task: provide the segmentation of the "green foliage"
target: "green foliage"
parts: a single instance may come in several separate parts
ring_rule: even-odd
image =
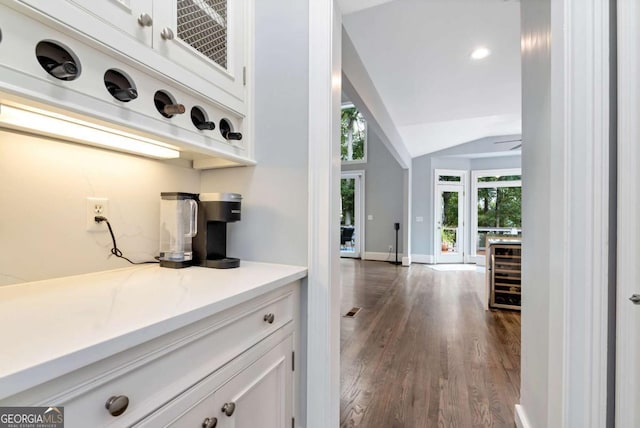
[[[446,243],[448,247],[452,248],[455,246],[456,240],[456,232],[453,230],[448,230],[442,229],[442,231],[441,242]]]
[[[458,227],[458,192],[448,192],[446,191],[442,193],[443,214],[442,227]]]
[[[342,203],[341,208],[341,225],[345,225],[348,218],[352,222],[354,218],[355,180],[354,178],[348,179],[343,178],[341,181],[341,199]]]
[[[364,158],[365,142],[366,137],[365,126],[365,121],[360,112],[354,107],[347,107],[342,109],[341,120],[341,158],[343,161],[354,160],[359,160]],[[351,141],[352,149],[352,158],[349,160],[349,141]]]
[[[478,227],[493,227],[498,228],[521,227],[521,187],[501,187],[497,188],[478,188]]]
[[[499,177],[491,176],[487,176],[478,178],[478,182],[488,182],[509,181],[520,181],[522,176],[518,175],[510,175],[508,176],[497,176]]]
[[[460,183],[461,181],[461,177],[459,176],[451,176],[441,175],[438,177],[438,181],[441,182],[455,182]]]
[[[444,228],[454,228],[458,226],[459,192],[443,191],[441,203],[442,215],[441,241],[451,248],[454,247],[457,239],[455,230],[449,230]]]

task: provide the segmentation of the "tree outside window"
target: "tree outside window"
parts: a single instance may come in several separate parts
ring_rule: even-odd
[[[360,112],[353,105],[342,107],[341,120],[341,158],[343,162],[356,161],[360,161],[365,159],[366,136],[366,123]]]

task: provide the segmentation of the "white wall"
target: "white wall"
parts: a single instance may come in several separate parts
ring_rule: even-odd
[[[276,0],[268,2],[256,2],[255,114],[256,167],[206,171],[202,175],[201,192],[215,192],[224,191],[242,193],[243,199],[242,221],[228,225],[228,255],[243,259],[302,265],[307,265],[308,178],[308,3],[292,0]]]
[[[401,166],[407,168],[411,163],[411,158],[391,117],[357,52],[346,30],[342,28],[342,80],[343,90],[347,95],[349,100],[355,104],[368,122],[370,128],[376,131],[383,142]]]
[[[152,260],[158,253],[160,191],[198,192],[199,188],[199,172],[183,166],[176,166],[170,163],[8,131],[0,130],[0,285],[32,281],[130,266],[127,262],[110,256],[111,240],[107,232],[91,233],[85,231],[85,197],[109,197],[110,213],[108,217],[114,229],[119,247],[125,255],[135,261]]]
[[[206,171],[202,173],[201,192],[235,192],[243,195],[242,221],[228,225],[228,255],[240,259],[308,266],[309,144],[308,130],[309,84],[309,1],[289,0],[255,1],[256,30],[255,85],[255,155],[258,165],[253,167]],[[300,377],[300,393],[295,403],[298,409],[296,424],[306,426],[306,360],[306,333],[299,338],[296,370]],[[301,331],[307,332],[307,283],[303,282],[301,293]]]
[[[532,427],[546,427],[549,401],[547,394],[549,387],[549,303],[552,279],[549,267],[549,251],[555,238],[549,233],[551,226],[551,190],[553,185],[550,168],[541,165],[551,165],[551,107],[549,97],[551,85],[551,57],[549,45],[540,43],[534,48],[523,51],[523,140],[527,142],[522,146],[522,287],[523,291],[521,379],[520,402]],[[522,1],[522,39],[543,38],[551,32],[551,6],[549,1]]]

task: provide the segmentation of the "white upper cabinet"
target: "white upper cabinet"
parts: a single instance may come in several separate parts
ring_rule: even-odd
[[[153,41],[154,47],[165,57],[192,70],[221,87],[225,91],[240,100],[244,99],[244,70],[246,65],[245,54],[245,35],[243,31],[246,13],[244,1],[212,0],[174,0],[154,3],[154,12],[155,20]]]
[[[126,33],[132,37],[149,46],[152,46],[153,4],[153,0],[67,0],[71,3],[75,4],[102,21],[117,30]],[[27,0],[28,3],[43,3],[43,0]],[[50,1],[47,3],[60,3]]]
[[[162,1],[144,0],[19,0],[35,10],[110,48],[131,58],[203,96],[241,115],[246,115],[246,76],[249,59],[248,41],[252,30],[250,15],[250,0],[166,0]]]
[[[181,157],[192,160],[194,168],[203,169],[255,164],[251,102],[252,90],[250,76],[253,54],[253,0],[0,0],[1,55],[8,60],[0,64],[0,103],[14,102],[22,106],[45,110],[52,108],[78,115],[83,120],[105,122],[179,149]],[[73,77],[60,77],[64,66],[73,66]],[[44,50],[41,55],[36,52],[37,60],[21,53],[37,51],[39,45]],[[164,105],[173,105],[178,110],[170,115],[163,111]],[[51,56],[51,49],[65,53]],[[53,56],[60,59],[56,65]]]

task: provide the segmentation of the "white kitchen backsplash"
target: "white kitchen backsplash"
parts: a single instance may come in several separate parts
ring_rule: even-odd
[[[0,285],[11,284],[119,268],[129,266],[128,262],[110,256],[111,240],[108,232],[86,232],[86,197],[105,197],[109,199],[109,219],[116,235],[118,246],[131,260],[152,260],[158,249],[160,191],[200,192],[200,174],[181,161],[160,161],[7,131],[0,129]]]

